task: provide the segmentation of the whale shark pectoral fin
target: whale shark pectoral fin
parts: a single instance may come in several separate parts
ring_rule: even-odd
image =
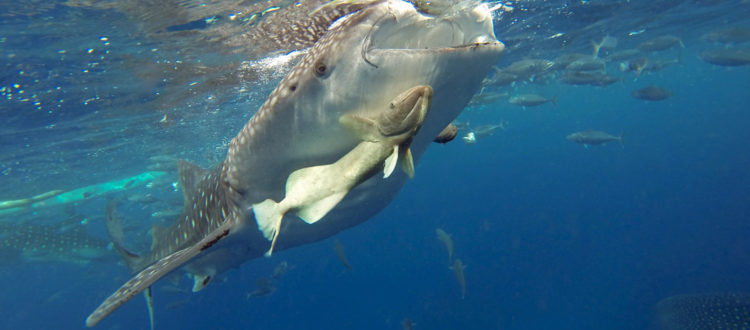
[[[402,148],[403,154],[399,156],[399,165],[402,170],[410,177],[408,178],[413,178],[415,174],[415,169],[413,161],[413,157],[410,148]]]
[[[399,158],[399,146],[394,144],[393,151],[385,160],[384,169],[384,173],[383,178],[387,178],[391,175],[394,170]]]
[[[181,266],[200,253],[228,235],[235,225],[234,221],[230,219],[207,235],[197,243],[186,248],[173,253],[159,260],[155,263],[141,271],[123,285],[114,293],[110,296],[87,318],[86,323],[87,327],[92,327],[132,298],[148,288],[158,280],[173,270]]]
[[[168,237],[168,229],[165,227],[158,225],[154,225],[151,229],[151,235],[152,239],[151,250],[153,251],[159,244],[160,240],[164,239],[164,238]]]

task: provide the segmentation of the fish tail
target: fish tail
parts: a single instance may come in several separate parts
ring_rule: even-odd
[[[550,100],[551,103],[556,106],[557,104],[557,95],[554,95]]]
[[[594,50],[593,53],[593,58],[598,58],[598,56],[601,46],[604,43],[599,44],[592,40],[590,41]]]
[[[621,133],[617,138],[617,139],[620,144],[623,149],[624,147],[623,138],[624,134],[625,133],[621,131]]]
[[[642,65],[638,65],[636,68],[635,78],[634,80],[638,78],[642,73],[644,70],[648,65],[648,60],[646,60],[646,62]]]
[[[267,239],[271,240],[271,245],[265,256],[269,258],[272,254],[276,244],[281,227],[281,222],[287,210],[282,210],[276,202],[270,199],[266,199],[265,201],[253,205],[252,209],[259,228]]]

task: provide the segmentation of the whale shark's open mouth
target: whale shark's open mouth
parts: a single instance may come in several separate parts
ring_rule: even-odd
[[[438,16],[434,16],[423,12],[420,8],[415,8],[412,4],[399,1],[393,1],[389,3],[390,12],[383,15],[373,27],[366,43],[368,50],[380,50],[391,49],[420,51],[425,50],[445,50],[483,44],[491,43],[502,47],[502,44],[497,42],[494,34],[492,20],[492,13],[487,4],[469,0],[458,3]]]

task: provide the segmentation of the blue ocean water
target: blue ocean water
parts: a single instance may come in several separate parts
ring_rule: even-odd
[[[750,3],[743,1],[520,2],[496,22],[496,36],[509,47],[498,68],[526,58],[554,59],[563,53],[591,53],[589,42],[610,35],[619,39],[616,49],[633,49],[643,42],[662,35],[679,35],[682,45],[647,56],[676,62],[658,72],[620,72],[618,61],[607,62],[607,71],[620,80],[607,87],[562,84],[559,73],[486,90],[490,93],[557,95],[556,103],[524,108],[502,100],[468,107],[456,122],[470,123],[452,143],[431,146],[416,167],[416,175],[387,208],[371,220],[328,239],[248,262],[217,279],[203,292],[192,294],[187,279],[177,286],[164,279],[154,287],[156,328],[194,329],[401,329],[406,317],[421,329],[657,329],[655,305],[663,298],[685,293],[750,291],[750,151],[750,67],[720,67],[700,60],[703,50],[729,47],[748,48],[748,43],[724,45],[705,40],[705,34],[728,26],[750,27]],[[67,190],[127,178],[151,170],[170,170],[168,179],[82,199],[71,206],[30,209],[0,216],[2,222],[56,224],[74,217],[92,235],[105,239],[104,210],[108,198],[144,197],[122,204],[118,212],[141,227],[127,228],[133,242],[146,247],[151,239],[144,229],[151,223],[172,221],[154,216],[154,212],[182,208],[181,192],[171,188],[177,174],[165,165],[178,158],[188,158],[208,167],[222,158],[227,144],[278,81],[279,75],[236,81],[219,80],[222,60],[210,51],[186,49],[140,30],[131,17],[114,9],[57,2],[45,5],[29,1],[37,7],[13,7],[0,18],[0,44],[5,62],[1,73],[0,200],[17,200],[55,189]],[[82,328],[89,313],[131,275],[115,258],[81,264],[8,258],[0,266],[0,319],[3,328]],[[109,329],[148,328],[148,317],[143,299],[137,296],[98,326]],[[464,299],[445,250],[434,234],[439,227],[452,235],[456,256],[466,264],[466,294]],[[586,148],[565,139],[569,133],[593,128],[623,136],[622,141]],[[288,272],[273,282],[273,294],[248,298],[260,277],[268,277],[282,260],[289,264]],[[632,98],[631,91],[653,84],[670,90],[673,96],[660,102]],[[503,121],[506,127],[469,145],[460,138],[474,127]],[[347,271],[334,252],[334,238],[340,241],[353,268]],[[206,89],[190,89],[191,78],[210,83]],[[208,63],[205,71],[196,70],[195,63]]]

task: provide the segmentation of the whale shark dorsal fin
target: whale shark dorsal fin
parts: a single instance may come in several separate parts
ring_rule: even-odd
[[[201,180],[209,171],[191,162],[181,159],[178,161],[178,174],[185,201],[185,205],[189,205],[189,199],[196,194],[198,184]]]
[[[151,229],[152,242],[151,247],[152,252],[158,245],[160,240],[168,236],[168,229],[165,227],[158,225],[154,225]]]
[[[173,270],[181,266],[200,253],[228,235],[237,223],[229,218],[227,221],[207,235],[197,243],[186,248],[175,252],[165,257],[160,259],[153,264],[139,272],[110,296],[87,318],[86,324],[89,328],[99,323],[105,317],[138,294],[145,290],[158,280]]]
[[[122,220],[116,211],[116,203],[114,200],[110,200],[106,206],[105,221],[108,235],[115,249],[123,258],[128,268],[132,271],[136,270],[139,266],[143,259],[141,256],[129,250],[125,245],[122,224]]]
[[[400,168],[410,177],[408,178],[413,178],[415,174],[415,169],[413,161],[413,157],[410,148],[402,148],[404,154],[399,156],[399,161],[398,161]]]

